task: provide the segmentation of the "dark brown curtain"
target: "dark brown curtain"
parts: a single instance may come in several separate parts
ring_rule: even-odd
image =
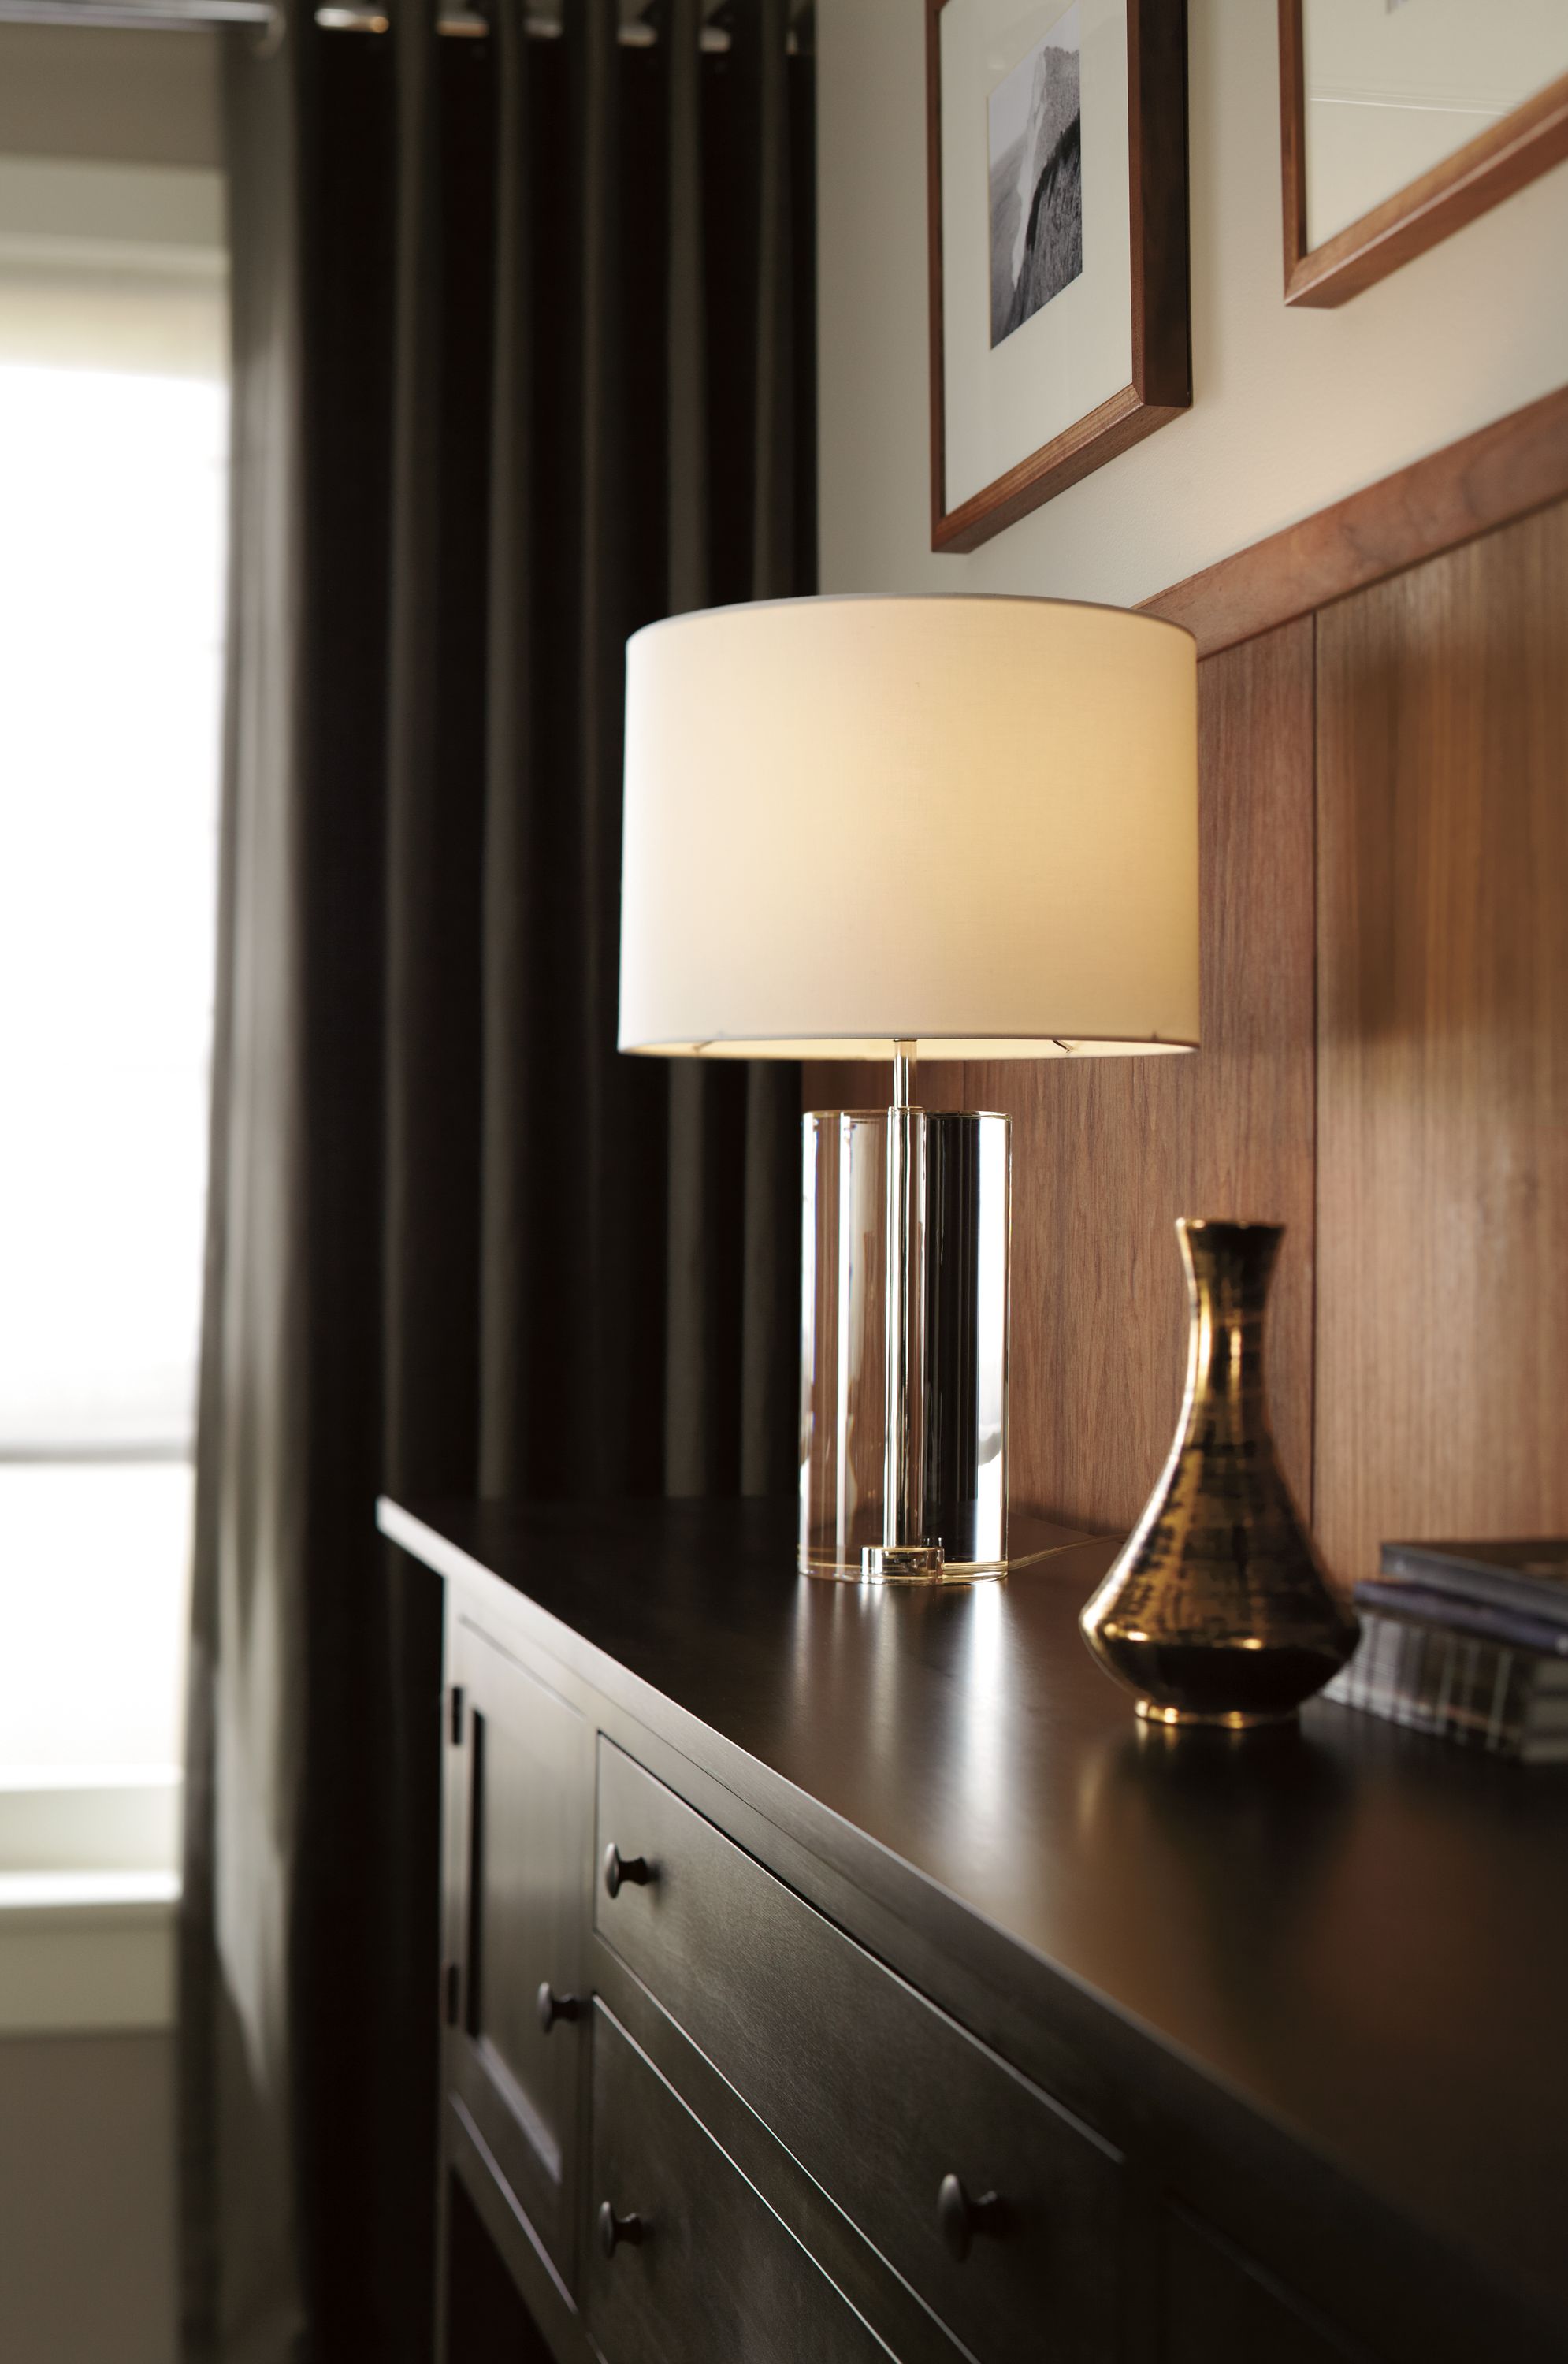
[[[666,1066],[615,1054],[623,644],[630,630],[673,608],[810,588],[810,65],[786,54],[788,0],[734,0],[728,53],[699,52],[699,0],[667,0],[651,49],[617,41],[617,0],[567,0],[562,39],[526,37],[521,0],[504,0],[484,40],[438,38],[431,0],[399,0],[390,38],[319,31],[304,5],[264,43],[235,34],[226,61],[235,297],[233,551],[220,972],[193,1629],[182,2007],[185,2354],[192,2359],[423,2359],[429,2353],[438,1963],[434,1907],[439,1673],[436,1589],[375,1542],[375,1494],[784,1491],[793,1483],[798,1201],[795,1072]]]

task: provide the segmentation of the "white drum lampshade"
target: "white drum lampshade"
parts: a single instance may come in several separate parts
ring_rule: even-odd
[[[619,1025],[621,1049],[668,1055],[897,1058],[901,1082],[917,1055],[978,1059],[1188,1051],[1198,1035],[1195,644],[1179,627],[1122,610],[1038,599],[940,596],[806,598],[687,614],[646,628],[628,642]],[[912,1480],[895,1487],[893,1448],[917,1458],[930,1379],[918,1350],[940,1289],[924,1244],[930,1143],[921,1121],[887,1136],[886,1498],[872,1511],[861,1483],[849,1516],[879,1516],[889,1544],[939,1542],[893,1531],[921,1522]],[[814,1234],[807,1220],[807,1355],[812,1333]],[[955,1564],[968,1574],[988,1559],[964,1551]],[[862,1570],[840,1535],[842,1573]],[[803,1507],[812,1442],[803,1433]],[[1005,1460],[1005,1399],[995,1451]]]

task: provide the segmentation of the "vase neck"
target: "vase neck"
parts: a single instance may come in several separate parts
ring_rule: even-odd
[[[1277,1226],[1212,1223],[1182,1227],[1182,1243],[1188,1273],[1191,1327],[1187,1391],[1188,1420],[1199,1415],[1234,1433],[1267,1429],[1263,1381],[1263,1341],[1269,1282],[1280,1236]]]

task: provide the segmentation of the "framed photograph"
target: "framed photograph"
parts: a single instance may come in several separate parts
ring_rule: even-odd
[[[1186,160],[1185,0],[927,0],[932,548],[970,551],[1185,409],[1191,403]]]
[[[1476,7],[1473,0],[1279,0],[1285,300],[1292,305],[1334,307],[1432,246],[1568,156],[1568,7],[1559,0]]]

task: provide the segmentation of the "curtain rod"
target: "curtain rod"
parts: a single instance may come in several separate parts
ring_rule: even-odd
[[[391,29],[386,11],[373,6],[322,6],[315,10],[315,21],[321,29],[380,34]],[[486,38],[492,28],[488,17],[473,10],[448,9],[437,16],[437,30],[440,35],[460,38]],[[630,48],[655,47],[659,36],[654,26],[636,21],[620,26],[617,36],[620,46]],[[524,17],[524,30],[529,38],[553,39],[562,37],[563,27],[560,19],[530,13]],[[699,48],[706,53],[727,53],[731,46],[730,34],[717,27],[703,27],[699,36]]]
[[[390,29],[390,20],[384,9],[371,6],[322,6],[315,10],[315,21],[321,29],[381,34]],[[437,31],[442,35],[459,38],[486,38],[492,28],[488,18],[475,10],[448,9],[437,16]],[[617,37],[620,47],[643,49],[655,46],[659,37],[654,25],[635,21],[620,25]],[[550,39],[562,39],[564,28],[559,18],[529,13],[524,17],[524,30],[529,38]],[[699,35],[699,47],[705,53],[724,54],[731,49],[731,36],[723,28],[705,26]],[[793,34],[788,46],[795,48]]]
[[[275,14],[272,0],[0,0],[0,23],[64,25],[101,28],[180,31],[232,24],[271,24]],[[319,6],[315,11],[315,22],[323,30],[378,34],[387,32],[391,22],[384,7],[371,6]],[[475,9],[455,6],[443,9],[437,18],[437,32],[448,37],[483,39],[491,31],[489,19]],[[620,26],[617,39],[623,47],[641,49],[655,46],[659,36],[654,25],[634,20]],[[559,39],[563,30],[560,18],[528,11],[524,17],[524,29],[530,38]],[[731,35],[720,26],[703,26],[698,43],[705,54],[725,54],[731,49]],[[787,45],[793,54],[798,46],[793,29]]]
[[[185,30],[227,24],[270,23],[273,11],[269,0],[155,0],[155,5],[146,5],[146,0],[0,0],[0,22],[122,29]]]

